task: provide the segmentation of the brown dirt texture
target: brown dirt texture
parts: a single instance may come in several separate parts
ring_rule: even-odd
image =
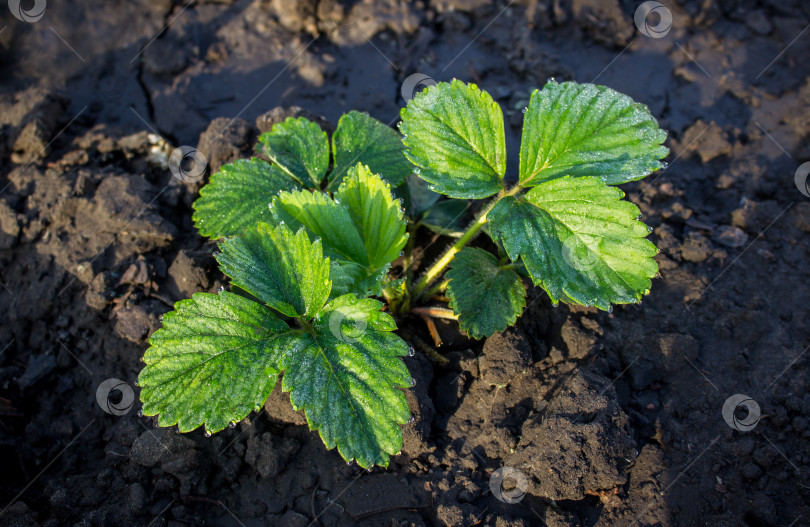
[[[0,7],[0,479],[0,526],[296,526],[797,527],[810,524],[810,316],[810,192],[796,181],[795,173],[810,156],[810,3],[790,0],[664,0],[641,30],[633,18],[640,3],[615,0],[358,0],[129,0],[124,2],[49,0],[40,19],[33,15],[42,2],[11,1]],[[196,233],[190,208],[203,182],[175,180],[164,165],[170,146],[190,145],[205,153],[211,170],[250,153],[257,135],[287,115],[309,115],[328,130],[347,110],[362,110],[393,127],[403,106],[402,83],[412,73],[478,83],[504,108],[509,159],[517,160],[522,114],[530,93],[551,78],[608,85],[649,106],[668,134],[668,168],[622,188],[653,229],[661,273],[643,303],[604,312],[585,307],[553,306],[540,288],[529,288],[526,311],[514,327],[481,341],[468,340],[452,323],[440,323],[442,364],[419,352],[405,360],[417,384],[407,394],[415,419],[404,427],[405,447],[386,469],[361,470],[327,449],[278,389],[260,412],[213,436],[162,429],[139,415],[136,380],[148,339],[175,301],[228,286],[212,255],[217,246]],[[106,379],[118,379],[135,391],[135,403],[120,416],[103,411],[95,395]],[[727,425],[722,408],[737,393],[757,402],[761,416],[750,431]],[[403,319],[399,326],[428,343],[431,339],[420,319]]]

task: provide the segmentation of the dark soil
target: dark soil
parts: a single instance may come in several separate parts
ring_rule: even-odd
[[[0,5],[0,331],[0,525],[353,525],[738,526],[810,526],[809,370],[810,202],[794,186],[794,172],[810,158],[810,4],[801,1],[667,2],[674,22],[665,38],[647,38],[633,24],[634,3],[615,0],[426,1],[206,1],[139,0],[48,2],[43,19],[26,24]],[[643,305],[620,307],[610,314],[587,308],[553,307],[540,289],[529,289],[529,306],[516,327],[482,342],[470,341],[443,324],[445,366],[420,353],[407,360],[417,385],[407,393],[416,419],[405,428],[405,447],[386,470],[361,471],[326,449],[279,393],[234,429],[205,438],[200,430],[183,436],[137,416],[138,403],[122,416],[106,414],[96,401],[97,386],[112,377],[134,386],[147,338],[176,300],[226,285],[211,256],[216,246],[197,235],[189,217],[200,183],[181,183],[164,167],[169,145],[198,145],[213,167],[248,154],[255,136],[294,105],[335,122],[341,113],[357,108],[393,124],[402,105],[400,83],[415,72],[480,83],[506,109],[508,145],[514,171],[522,113],[530,91],[551,77],[606,84],[648,105],[670,134],[669,168],[625,189],[654,230],[662,273]],[[761,406],[761,421],[750,431],[733,430],[723,419],[722,405],[733,394],[746,394]],[[493,490],[490,484],[503,466],[521,472]],[[402,327],[429,340],[419,321],[402,320]]]

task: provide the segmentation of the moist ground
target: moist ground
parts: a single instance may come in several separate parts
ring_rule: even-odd
[[[633,24],[634,5],[614,1],[426,2],[281,1],[124,2],[49,2],[43,20],[25,24],[0,8],[0,270],[0,437],[2,525],[298,525],[796,526],[810,523],[808,345],[810,200],[796,190],[795,168],[810,159],[809,7],[803,2],[669,2],[674,24],[666,38],[645,38]],[[386,470],[362,471],[325,448],[278,392],[261,412],[210,438],[155,428],[134,409],[124,416],[107,415],[96,404],[96,387],[110,377],[134,384],[148,337],[175,301],[227,285],[212,256],[216,246],[198,236],[189,217],[200,184],[176,181],[160,163],[168,144],[200,146],[212,168],[249,153],[256,136],[294,105],[325,118],[325,126],[350,109],[360,109],[389,124],[397,119],[403,79],[415,72],[476,82],[505,108],[512,172],[528,93],[551,77],[606,84],[648,105],[669,133],[669,168],[623,188],[652,228],[662,275],[642,305],[619,307],[610,314],[587,308],[553,307],[541,289],[530,288],[527,310],[516,327],[484,341],[469,341],[451,325],[442,325],[444,366],[419,353],[407,361],[417,385],[407,394],[416,420],[405,428],[405,447]],[[738,392],[758,401],[762,419],[750,432],[735,431],[721,417],[725,399]],[[526,475],[526,496],[515,504],[499,500],[490,489],[491,474],[506,465]],[[405,319],[401,327],[429,341],[421,321]]]

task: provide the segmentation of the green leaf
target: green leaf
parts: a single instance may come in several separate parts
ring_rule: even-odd
[[[395,260],[407,242],[406,223],[400,203],[393,198],[389,184],[370,171],[369,167],[358,164],[349,170],[348,176],[335,194],[335,200],[346,206],[363,239],[369,264],[373,269],[379,269]]]
[[[551,179],[567,175],[598,177],[612,185],[639,179],[665,166],[659,160],[668,155],[668,149],[661,145],[667,136],[645,105],[635,102],[629,97],[604,86],[571,82],[561,83],[550,81],[543,89],[534,91],[525,115],[520,154],[519,181],[522,186],[529,187]]]
[[[459,237],[463,234],[465,226],[465,221],[469,207],[469,203],[462,200],[448,199],[435,204],[427,209],[420,220],[420,223],[432,231],[439,234],[452,237]]]
[[[365,293],[368,289],[374,289],[382,276],[374,269],[370,268],[364,242],[348,211],[345,206],[334,201],[325,194],[303,190],[298,192],[282,193],[275,198],[271,206],[276,221],[283,222],[295,229],[305,227],[311,235],[322,238],[324,255],[331,261],[330,277],[332,281],[331,297],[335,297],[351,292]]]
[[[383,303],[370,299],[357,299],[352,295],[346,295],[331,301],[315,319],[312,334],[307,333],[279,353],[277,361],[284,374],[281,388],[289,393],[294,409],[304,409],[310,428],[318,431],[327,448],[336,447],[346,461],[356,460],[361,467],[368,468],[376,464],[387,466],[390,455],[398,454],[402,446],[402,432],[398,425],[406,423],[410,417],[408,405],[403,392],[399,388],[411,387],[411,376],[400,357],[408,355],[408,345],[392,331],[396,328],[393,317],[380,311]]]
[[[481,91],[476,85],[454,80],[450,83],[442,83],[429,87],[414,97],[401,112],[400,130],[404,135],[403,141],[407,147],[406,156],[419,168],[418,175],[429,183],[434,191],[456,198],[485,198],[502,190],[506,164],[506,153],[502,110],[487,92]]]
[[[263,153],[282,170],[307,188],[318,188],[325,174],[329,164],[329,147],[327,135],[318,125],[302,117],[298,118],[288,117],[284,122],[274,125],[271,130],[261,135],[256,146],[257,150]]]
[[[366,167],[359,164],[350,169],[333,199],[324,194],[305,191],[280,194],[272,204],[274,217],[296,228],[303,225],[312,235],[322,239],[325,253],[332,262],[333,297],[343,293],[352,292],[364,295],[370,290],[376,293],[379,289],[379,284],[390,265],[399,255],[407,241],[406,224],[399,202],[392,197],[390,187]]]
[[[192,299],[179,301],[173,311],[164,315],[161,328],[150,337],[150,346],[144,356],[145,366],[138,377],[144,414],[150,416],[159,414],[158,422],[160,426],[178,425],[180,432],[188,432],[204,424],[207,432],[212,433],[242,419],[265,402],[276,382],[278,374],[271,350],[284,344],[295,333],[267,308],[243,297],[227,292],[217,294],[197,293]]]
[[[461,329],[471,337],[477,339],[505,329],[514,323],[524,309],[526,292],[519,276],[511,267],[505,268],[500,265],[495,257],[482,249],[466,247],[456,255],[446,276],[450,280],[447,291],[451,300],[450,306],[458,316]]]
[[[395,130],[363,112],[351,111],[340,118],[337,128],[332,137],[334,166],[329,176],[329,189],[337,188],[351,167],[359,163],[368,166],[371,172],[379,174],[383,180],[396,187],[414,170],[403,154],[404,147],[400,136]]]
[[[377,270],[370,270],[369,267],[346,260],[334,260],[331,262],[330,277],[333,283],[330,299],[349,293],[354,293],[361,297],[370,296],[382,296],[382,284],[388,270],[388,267]]]
[[[295,231],[303,225],[313,235],[322,239],[325,254],[332,259],[351,261],[365,265],[369,264],[363,239],[357,229],[346,207],[342,204],[335,201],[325,193],[304,191],[281,193],[274,199],[271,208],[274,218],[291,226]]]
[[[657,274],[657,264],[653,258],[658,253],[654,244],[645,239],[649,229],[637,219],[640,215],[639,209],[632,203],[622,200],[623,192],[606,184],[597,178],[583,177],[579,178],[563,177],[541,183],[521,198],[507,197],[500,201],[487,216],[493,236],[500,240],[512,261],[522,259],[535,284],[541,285],[555,303],[564,300],[609,310],[611,303],[633,303],[649,292],[652,277]]]
[[[247,230],[243,236],[227,239],[219,244],[221,252],[217,257],[221,271],[232,279],[232,283],[248,292],[274,309],[289,317],[311,317],[319,311],[328,298],[331,288],[329,277],[329,259],[323,257],[321,241],[311,242],[306,232],[302,229],[295,234],[284,224],[273,226],[265,223],[261,223]]]
[[[290,191],[300,188],[298,183],[278,167],[260,159],[253,158],[249,160],[241,160],[222,166],[219,172],[213,175],[209,183],[201,189],[199,198],[193,204],[194,209],[193,220],[201,235],[215,239],[240,234],[247,228],[269,218],[268,203],[281,191]]]

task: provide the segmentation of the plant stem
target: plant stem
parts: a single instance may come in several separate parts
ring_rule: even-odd
[[[416,234],[419,228],[419,223],[407,226],[409,235],[405,251],[406,253],[404,265],[406,272],[406,283],[411,283],[413,276],[413,271],[412,267],[413,259],[413,251]]]
[[[487,214],[500,199],[496,199],[488,206],[468,228],[460,238],[424,273],[421,278],[414,287],[412,294],[412,298],[419,298],[424,290],[443,272],[458,252],[468,244],[477,234],[486,222],[486,218]]]
[[[442,343],[441,337],[439,333],[433,318],[423,315],[419,317],[424,321],[433,340],[436,348],[441,347]]]
[[[417,299],[422,296],[426,288],[443,273],[458,252],[466,246],[477,235],[480,230],[487,222],[487,215],[495,206],[499,201],[505,197],[514,195],[522,189],[519,185],[517,185],[509,190],[504,189],[486,206],[475,220],[455,243],[423,274],[412,290],[412,298]]]
[[[458,318],[450,309],[434,307],[412,307],[411,313],[422,316],[452,320],[458,320]]]
[[[449,284],[450,280],[446,279],[431,288],[426,292],[424,296],[428,298],[432,297],[438,293],[446,290]]]

